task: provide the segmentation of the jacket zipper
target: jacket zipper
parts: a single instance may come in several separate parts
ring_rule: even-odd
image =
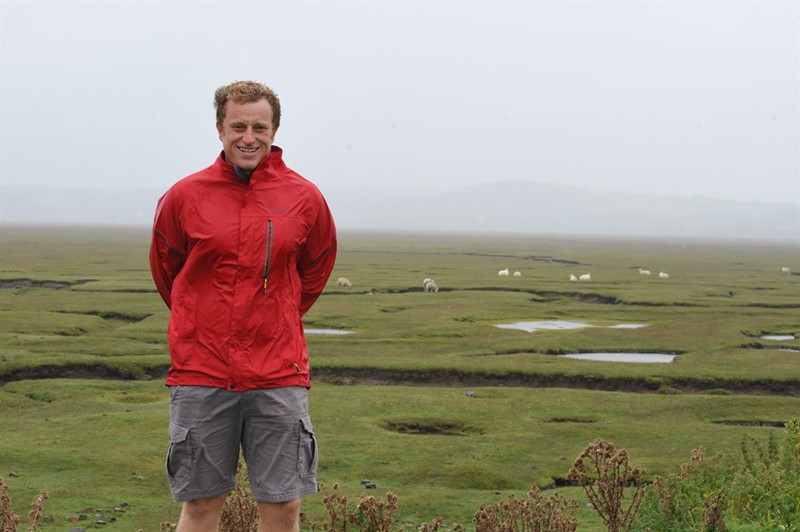
[[[263,291],[265,295],[267,294],[268,282],[268,277],[271,264],[274,242],[273,220],[269,219],[266,224],[265,252],[263,264],[262,278],[263,282]],[[298,373],[302,372],[300,365],[292,361],[292,365]]]
[[[271,219],[267,221],[266,228],[266,236],[265,251],[263,267],[263,291],[265,295],[267,294],[268,278],[272,257],[272,251],[274,239],[273,230],[273,223]]]

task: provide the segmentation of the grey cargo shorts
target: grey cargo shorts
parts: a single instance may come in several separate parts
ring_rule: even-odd
[[[318,460],[317,444],[308,411],[308,390],[302,387],[261,389],[236,392],[221,388],[193,386],[171,386],[170,394],[169,446],[166,459],[166,471],[174,500],[179,502],[212,497],[232,491],[236,485],[236,474],[241,450],[245,460],[253,500],[261,502],[284,502],[317,492],[316,472]]]

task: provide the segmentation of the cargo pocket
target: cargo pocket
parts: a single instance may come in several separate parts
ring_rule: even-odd
[[[298,460],[297,468],[300,477],[305,478],[316,475],[318,457],[317,452],[317,442],[313,430],[313,426],[309,417],[300,418],[299,430],[300,432],[299,437]]]
[[[189,429],[185,428],[170,422],[169,429],[169,446],[166,459],[166,471],[169,478],[174,482],[180,483],[187,482],[192,478],[193,472],[193,455],[190,442]]]

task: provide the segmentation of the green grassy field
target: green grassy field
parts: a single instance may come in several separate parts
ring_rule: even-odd
[[[306,327],[352,330],[350,335],[308,335],[312,361],[311,410],[321,447],[319,479],[328,489],[336,483],[354,502],[363,491],[361,479],[377,483],[376,497],[390,490],[399,495],[399,520],[410,525],[437,518],[468,525],[478,506],[564,480],[573,460],[589,442],[601,437],[629,450],[632,464],[651,475],[672,473],[697,448],[735,453],[744,436],[764,437],[777,429],[752,422],[782,423],[800,413],[800,340],[777,341],[759,338],[764,334],[800,335],[800,276],[780,274],[782,265],[800,271],[800,245],[790,242],[488,235],[427,235],[341,232],[338,263],[324,295],[306,317]],[[70,515],[121,508],[107,528],[157,530],[160,521],[175,521],[180,507],[171,501],[163,471],[167,420],[167,396],[161,378],[169,362],[165,334],[168,312],[154,290],[147,265],[148,229],[31,228],[5,227],[0,228],[0,446],[0,475],[11,488],[14,507],[21,515],[40,489],[51,493],[45,507],[54,520],[44,528],[68,530]],[[639,364],[570,360],[554,354],[595,351],[678,353],[673,364]],[[583,321],[591,326],[582,329],[532,332],[497,328],[498,324],[543,320]],[[603,530],[590,508],[578,512],[582,530]],[[324,510],[320,495],[304,500],[304,511],[321,520]],[[433,277],[441,290],[434,294],[422,292],[422,279]],[[568,276],[590,272],[591,282],[571,282]],[[575,488],[560,488],[558,492],[580,500],[582,493]],[[352,280],[352,289],[337,288],[340,275]],[[522,276],[498,277],[497,271],[506,267]],[[632,323],[648,325],[637,329],[611,328]],[[639,275],[639,267],[653,271],[649,278]]]

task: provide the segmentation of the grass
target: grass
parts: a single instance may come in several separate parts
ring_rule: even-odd
[[[352,501],[364,492],[362,479],[377,483],[376,497],[393,490],[399,497],[398,522],[416,524],[441,516],[449,523],[468,525],[478,507],[564,480],[573,460],[591,442],[601,437],[628,451],[632,466],[646,470],[648,476],[669,474],[699,446],[711,452],[736,452],[745,436],[763,439],[782,428],[717,423],[723,421],[787,421],[800,412],[800,352],[800,341],[762,341],[761,334],[800,334],[798,276],[781,276],[781,265],[800,271],[797,242],[568,238],[539,236],[342,233],[337,265],[325,293],[305,319],[307,327],[347,329],[356,333],[344,336],[309,335],[313,377],[311,409],[322,452],[318,478],[328,487],[336,483]],[[169,362],[165,334],[168,312],[153,288],[147,265],[147,229],[3,228],[0,235],[4,258],[0,266],[0,307],[0,384],[0,476],[23,507],[44,489],[51,495],[44,508],[54,519],[45,528],[63,529],[71,515],[128,504],[116,516],[118,527],[156,531],[162,521],[176,521],[179,506],[171,501],[163,471],[167,421],[167,395],[159,376]],[[620,364],[561,359],[552,353],[607,350],[672,352],[681,354],[673,364]],[[582,320],[592,325],[580,330],[525,332],[494,327],[500,323],[552,319]],[[581,530],[603,530],[599,519],[583,503],[576,513]],[[304,500],[303,511],[320,519],[325,511],[319,495]],[[375,386],[393,379],[427,379],[425,386]],[[436,295],[421,292],[423,277],[434,277],[441,290]],[[670,273],[669,280],[640,277],[638,267]],[[590,283],[569,282],[569,274],[592,273]],[[558,488],[558,492],[583,501],[579,488]],[[642,329],[609,329],[619,323],[647,323]],[[497,277],[498,269],[521,270],[522,277]],[[335,286],[342,275],[354,282],[350,290]],[[485,376],[494,376],[493,386],[478,386]],[[82,378],[37,379],[40,375]],[[111,376],[125,376],[136,380],[106,380]],[[68,283],[61,289],[44,281]]]
[[[441,515],[448,523],[468,524],[477,507],[503,499],[510,493],[524,494],[534,483],[544,487],[565,479],[572,462],[589,442],[602,437],[628,450],[633,466],[665,476],[689,456],[691,449],[703,446],[711,452],[736,450],[745,436],[760,438],[780,429],[717,424],[713,421],[738,420],[743,414],[752,419],[779,421],[797,415],[798,400],[787,397],[684,395],[662,396],[652,394],[633,397],[628,393],[556,389],[480,388],[470,397],[460,388],[373,386],[338,386],[318,384],[311,391],[311,411],[323,455],[318,479],[329,488],[336,482],[353,501],[363,492],[362,479],[376,483],[379,495],[390,490],[399,495],[399,521],[419,524]],[[126,502],[130,505],[119,521],[153,531],[162,520],[177,519],[177,505],[170,502],[163,471],[164,439],[168,420],[166,391],[162,383],[76,380],[30,381],[9,382],[0,392],[4,436],[0,444],[0,472],[14,471],[18,476],[6,479],[14,495],[23,501],[42,488],[51,495],[45,510],[61,522],[87,507],[112,508]],[[320,495],[305,499],[303,510],[321,520],[323,508]],[[434,433],[404,433],[395,426],[410,423],[434,428]],[[435,429],[447,424],[461,428],[448,434],[435,434]],[[580,499],[579,490],[558,490]],[[578,515],[582,523],[591,518],[590,511]]]

